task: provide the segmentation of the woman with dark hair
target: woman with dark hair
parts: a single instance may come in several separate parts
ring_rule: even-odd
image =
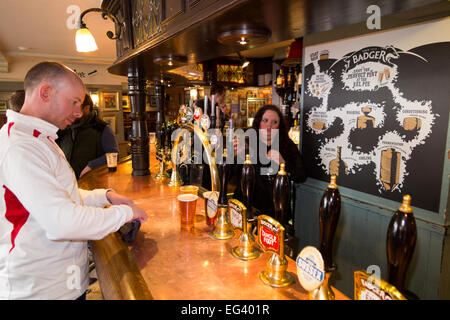
[[[303,183],[306,179],[306,173],[302,157],[297,147],[288,135],[288,129],[283,116],[278,107],[274,105],[266,105],[259,109],[255,116],[252,127],[256,132],[258,142],[256,146],[251,145],[247,146],[250,154],[257,154],[259,163],[253,164],[255,171],[255,179],[252,206],[262,213],[270,216],[274,216],[273,192],[273,182],[277,172],[276,170],[271,172],[270,169],[275,161],[277,169],[281,163],[285,163],[285,169],[288,174],[290,179],[297,183]],[[242,191],[240,187],[240,176],[242,165],[240,165],[238,169],[239,176],[237,182],[237,186],[233,197],[242,201]],[[273,143],[277,138],[279,143]]]

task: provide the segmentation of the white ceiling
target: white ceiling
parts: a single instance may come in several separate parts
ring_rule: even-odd
[[[83,20],[91,31],[96,40],[99,50],[92,53],[77,53],[74,40],[76,29],[72,27],[76,24],[76,8],[80,9],[78,14],[89,8],[100,7],[102,0],[0,0],[0,52],[11,61],[32,57],[84,63],[107,64],[112,64],[116,56],[115,41],[107,38],[106,31],[114,31],[114,25],[109,19],[104,20],[99,13],[92,12],[87,14]]]
[[[83,80],[88,84],[119,84],[126,82],[126,78],[110,74],[106,69],[116,61],[116,53],[115,40],[110,40],[106,35],[106,31],[114,31],[114,24],[110,19],[104,20],[100,13],[92,12],[87,14],[83,20],[94,36],[100,50],[89,53],[80,53],[76,51],[75,42],[76,25],[80,13],[89,8],[100,8],[102,0],[0,0],[0,81],[21,81],[27,72],[37,61],[48,60],[58,61],[85,73],[95,70],[99,71],[93,76],[87,77]],[[241,52],[244,57],[270,57],[276,48],[289,45],[290,41],[264,46],[251,50]],[[78,13],[74,9],[79,8]]]

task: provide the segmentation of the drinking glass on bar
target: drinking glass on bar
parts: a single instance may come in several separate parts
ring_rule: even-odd
[[[118,153],[106,153],[106,155],[108,170],[110,172],[115,172],[117,169],[117,163]]]
[[[198,190],[200,189],[196,186],[192,185],[188,185],[186,186],[181,186],[180,189],[180,193],[183,194],[189,194],[198,195]]]
[[[181,194],[177,196],[180,216],[180,228],[183,230],[191,231],[194,227],[195,214],[196,210],[196,204],[198,197],[197,195],[189,194]]]
[[[156,139],[156,133],[154,132],[150,132],[149,135],[149,140],[150,144],[154,144]]]

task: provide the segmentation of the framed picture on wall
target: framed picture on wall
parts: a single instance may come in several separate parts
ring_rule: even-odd
[[[130,111],[131,109],[130,100],[128,95],[123,95],[122,98],[122,109],[125,111]]]
[[[146,111],[157,111],[156,102],[156,96],[154,95],[147,95],[146,104]]]
[[[102,118],[102,120],[106,122],[110,127],[115,135],[117,131],[116,126],[116,115],[104,115]]]
[[[7,100],[0,100],[0,111],[6,111],[7,107]]]
[[[106,111],[114,111],[119,110],[119,93],[115,92],[111,93],[104,92],[106,93],[103,93],[103,109]]]

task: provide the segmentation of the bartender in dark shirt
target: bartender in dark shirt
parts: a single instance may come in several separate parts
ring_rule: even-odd
[[[305,168],[302,156],[294,142],[289,138],[286,124],[283,116],[278,107],[273,105],[265,105],[259,109],[255,116],[252,129],[256,131],[258,142],[256,146],[247,146],[251,153],[258,154],[258,162],[253,164],[255,175],[253,199],[252,206],[258,210],[260,214],[265,214],[274,217],[273,190],[273,182],[278,172],[269,172],[271,165],[270,160],[274,161],[279,166],[283,161],[285,164],[285,169],[288,174],[290,179],[297,183],[301,183],[305,181],[307,177]],[[233,198],[242,201],[242,191],[240,187],[240,182],[242,169],[242,165],[235,165],[235,170],[233,171],[237,176],[237,184]],[[271,130],[278,129],[278,137],[279,141],[277,150],[272,147]],[[267,152],[265,155],[261,156],[258,148],[263,147]]]

